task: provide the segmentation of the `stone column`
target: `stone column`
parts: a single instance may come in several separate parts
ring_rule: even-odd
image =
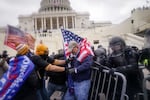
[[[57,16],[57,29],[59,29],[59,18]]]
[[[34,18],[34,29],[35,27],[34,31],[37,31],[37,18]]]
[[[49,21],[50,25],[49,29],[51,29],[52,25],[51,27],[51,17],[49,17]]]
[[[74,16],[74,28],[76,28],[76,16]]]
[[[67,16],[65,16],[66,22],[66,28],[68,28],[68,21]]]
[[[42,16],[41,20],[41,24],[42,30],[41,28],[42,32],[44,28],[43,24],[44,26],[43,21],[44,23],[43,18]]]
[[[52,17],[50,17],[50,23],[51,29],[53,29],[52,22]]]
[[[43,30],[47,29],[46,26],[46,17],[44,17],[43,20],[44,21],[43,24],[44,28],[43,26]]]
[[[65,17],[63,17],[63,28],[66,28],[65,24],[66,22],[65,21]]]
[[[33,29],[35,37],[37,37],[37,32],[38,34],[37,27],[37,20],[38,19],[34,18],[34,31]]]
[[[75,28],[74,25],[74,16],[72,16],[72,28],[74,29]]]

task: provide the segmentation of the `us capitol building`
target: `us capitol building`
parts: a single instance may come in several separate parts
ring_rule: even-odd
[[[148,28],[150,28],[150,17],[146,17],[146,16],[150,16],[150,7],[136,8],[131,11],[131,16],[122,22],[118,24],[112,24],[110,21],[96,22],[89,19],[90,14],[87,12],[78,12],[74,11],[70,5],[70,4],[69,0],[41,0],[39,11],[36,12],[29,15],[22,15],[18,16],[18,20],[19,24],[15,27],[17,27],[26,32],[31,34],[36,38],[36,42],[35,45],[37,45],[41,40],[49,47],[50,53],[54,52],[57,53],[59,49],[63,49],[63,40],[60,29],[62,27],[71,31],[79,35],[88,39],[96,49],[98,45],[102,45],[107,48],[109,39],[113,36],[120,36],[124,38],[126,40],[127,44],[134,45],[140,48],[142,48],[143,44],[143,35],[144,31]],[[5,36],[5,29],[7,28],[0,28],[0,33],[4,33],[4,34],[0,34],[0,40],[1,38],[0,46],[1,44],[0,50],[2,50],[6,49],[11,52],[11,55],[15,54],[12,49],[6,46],[3,45],[4,36]]]
[[[91,22],[89,20],[89,13],[78,13],[73,10],[72,9],[70,6],[70,2],[67,0],[42,0],[41,2],[41,6],[38,13],[34,13],[28,16],[19,16],[19,25],[22,30],[27,31],[37,31],[54,30],[59,29],[62,25],[65,28],[70,29],[85,28],[91,27],[90,26]]]

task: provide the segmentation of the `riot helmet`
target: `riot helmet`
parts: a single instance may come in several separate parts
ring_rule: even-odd
[[[111,48],[112,52],[116,53],[120,53],[121,52],[125,49],[126,45],[125,41],[123,41],[125,40],[120,37],[116,36],[114,37],[112,37],[109,42],[109,48]]]
[[[97,48],[95,51],[95,55],[98,56],[106,55],[106,51],[105,48],[101,47],[102,48]]]
[[[104,47],[102,45],[98,45],[97,49],[98,48]]]
[[[106,56],[106,49],[102,47],[98,48],[94,51],[95,55],[95,59],[94,60],[99,63],[103,65],[105,64]]]
[[[150,48],[150,29],[147,29],[144,35],[144,48]]]
[[[3,51],[1,56],[4,58],[7,58],[8,57],[8,53],[7,50],[5,50]]]

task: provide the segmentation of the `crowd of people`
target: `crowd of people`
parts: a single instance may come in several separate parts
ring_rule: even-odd
[[[34,68],[22,85],[19,90],[13,98],[13,100],[50,100],[50,98],[55,91],[59,91],[63,92],[62,100],[88,100],[89,91],[91,86],[91,79],[90,81],[91,73],[91,67],[94,66],[94,61],[102,65],[109,67],[109,72],[112,76],[115,72],[119,72],[126,76],[127,82],[127,87],[126,91],[128,96],[129,96],[129,100],[136,100],[136,95],[142,92],[142,81],[144,78],[142,70],[139,66],[139,63],[143,64],[150,71],[150,30],[147,30],[144,38],[145,40],[144,45],[142,50],[140,50],[134,46],[128,46],[125,41],[125,40],[120,37],[116,36],[111,38],[109,42],[109,46],[108,50],[101,45],[98,46],[97,49],[93,49],[94,56],[89,53],[87,53],[83,60],[79,62],[78,58],[81,51],[78,43],[74,41],[69,42],[68,49],[71,53],[68,59],[66,59],[64,52],[59,53],[57,54],[49,55],[49,50],[47,46],[42,43],[36,46],[35,53],[31,52],[29,47],[25,44],[20,44],[16,46],[17,54],[14,58],[16,59],[21,56],[26,56],[32,61],[35,66]],[[0,77],[2,77],[5,72],[9,69],[9,58],[7,52],[8,51],[4,51],[1,56],[0,63]],[[48,84],[46,89],[45,83],[47,79],[49,79]],[[106,68],[99,67],[101,70]]]

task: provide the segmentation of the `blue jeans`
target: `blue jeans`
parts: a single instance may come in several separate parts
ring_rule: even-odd
[[[50,82],[48,84],[48,89],[47,90],[49,99],[50,98],[52,94],[56,91],[60,91],[64,93],[65,93],[67,89],[65,84],[63,85],[57,85]],[[63,98],[63,97],[62,96],[62,98]]]
[[[88,96],[90,87],[91,85],[91,81],[89,80],[85,80],[81,82],[74,82],[74,94],[70,94],[69,89],[67,89],[67,91],[64,97],[64,100],[88,100]]]

